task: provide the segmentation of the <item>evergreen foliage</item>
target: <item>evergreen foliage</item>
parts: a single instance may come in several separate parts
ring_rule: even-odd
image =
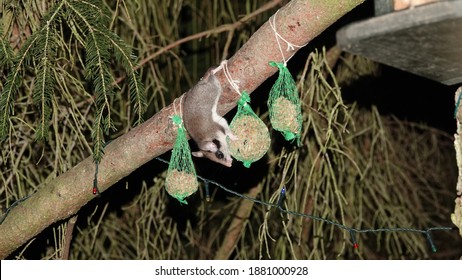
[[[0,23],[0,67],[3,68],[7,68],[11,66],[14,54],[12,49],[8,41],[3,35],[3,27]]]
[[[64,0],[56,3],[43,18],[39,27],[26,41],[15,56],[6,39],[1,39],[0,62],[2,67],[12,65],[0,96],[0,140],[4,141],[9,134],[10,120],[14,113],[14,102],[22,84],[24,75],[28,66],[33,66],[35,70],[35,79],[33,85],[33,101],[39,112],[39,117],[36,122],[35,140],[47,139],[52,111],[52,99],[56,96],[57,71],[61,71],[59,62],[56,58],[59,49],[63,50],[67,38],[64,38],[62,30],[68,28],[71,36],[85,48],[85,78],[91,83],[96,107],[96,114],[91,135],[93,142],[93,156],[95,161],[99,162],[103,154],[105,140],[104,135],[115,128],[111,115],[111,105],[110,98],[114,93],[114,80],[109,67],[112,58],[123,67],[126,72],[129,83],[130,98],[137,116],[136,124],[142,123],[146,100],[143,86],[139,77],[135,70],[136,62],[131,49],[120,37],[109,29],[110,19],[110,11],[103,5],[102,1],[92,0],[75,1],[69,0]]]

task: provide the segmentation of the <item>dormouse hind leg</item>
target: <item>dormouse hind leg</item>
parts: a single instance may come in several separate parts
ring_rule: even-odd
[[[233,140],[234,141],[240,139],[235,135],[234,135],[228,125],[225,126],[225,132],[226,136],[227,136],[231,139],[229,140]]]
[[[234,135],[229,127],[229,126],[225,118],[221,117],[220,116],[217,120],[218,124],[224,129],[225,137],[227,136],[232,140],[238,140],[238,137]]]

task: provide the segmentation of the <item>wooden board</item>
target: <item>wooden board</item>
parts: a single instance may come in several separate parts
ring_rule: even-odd
[[[363,21],[350,24],[337,32],[337,42],[343,50],[367,57],[378,62],[391,66],[449,85],[462,83],[462,0],[439,2],[379,16]]]

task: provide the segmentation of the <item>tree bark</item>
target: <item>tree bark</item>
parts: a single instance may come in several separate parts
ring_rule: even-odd
[[[462,238],[462,137],[461,139],[462,133],[462,108],[460,104],[458,104],[460,96],[462,93],[462,87],[459,87],[455,94],[455,105],[458,106],[456,116],[457,122],[457,131],[454,135],[454,143],[456,155],[457,164],[458,168],[458,179],[456,189],[457,196],[455,200],[455,207],[454,211],[451,215],[451,219],[454,225],[456,225],[459,230],[460,235]]]
[[[95,165],[91,157],[89,157],[55,179],[40,185],[38,191],[12,209],[9,214],[0,226],[0,258],[5,258],[20,246],[52,224],[77,213],[79,209],[95,197],[91,191],[94,177]],[[173,106],[169,105],[142,124],[112,142],[106,147],[104,156],[99,166],[98,185],[101,193],[142,165],[172,148],[176,137],[176,129],[169,118],[173,113]],[[293,0],[278,11],[275,23],[276,29],[282,38],[295,45],[301,46],[306,44],[345,14],[365,0]],[[267,21],[255,33],[249,40],[228,62],[228,68],[232,78],[240,81],[239,86],[241,91],[246,90],[249,94],[278,70],[268,65],[269,61],[282,61],[281,53],[275,38],[275,33]],[[223,87],[224,92],[218,106],[219,114],[224,115],[236,106],[239,97],[229,84],[221,70],[216,74]],[[282,50],[286,59],[292,56],[299,49],[287,50],[287,44],[281,41]]]

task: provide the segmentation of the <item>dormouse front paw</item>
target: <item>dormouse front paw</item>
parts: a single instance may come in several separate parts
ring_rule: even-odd
[[[233,134],[231,133],[227,134],[227,136],[228,136],[230,140],[234,141],[239,140],[239,138]]]

